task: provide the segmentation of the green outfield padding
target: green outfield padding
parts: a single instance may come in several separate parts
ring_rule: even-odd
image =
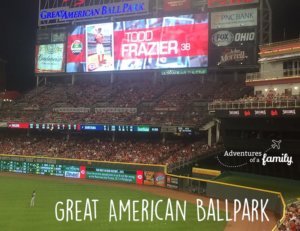
[[[292,180],[289,179],[272,177],[253,174],[234,172],[225,172],[215,179],[215,180],[227,183],[237,184],[252,187],[281,192],[286,202],[292,201],[296,198],[300,198],[300,181]]]

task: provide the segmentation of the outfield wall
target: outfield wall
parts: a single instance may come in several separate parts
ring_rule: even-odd
[[[100,180],[114,181],[144,185],[153,185],[186,192],[193,193],[212,198],[232,201],[236,198],[242,202],[247,198],[249,202],[253,199],[260,200],[269,200],[267,208],[276,214],[283,217],[286,206],[281,193],[267,190],[237,185],[221,182],[204,179],[195,178],[175,175],[167,173],[167,166],[163,165],[157,165],[130,163],[112,162],[89,160],[84,160],[57,158],[27,156],[7,155],[0,154],[0,171],[35,174],[40,175],[48,175],[65,177],[70,178],[74,178]]]

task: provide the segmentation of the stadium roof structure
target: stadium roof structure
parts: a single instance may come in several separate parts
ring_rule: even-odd
[[[281,55],[270,57],[265,57],[258,60],[259,63],[267,62],[269,61],[273,61],[287,59],[293,58],[300,57],[300,51],[299,53],[291,54],[287,54]]]
[[[279,42],[272,43],[266,44],[259,46],[260,50],[259,54],[261,58],[278,56],[281,55],[296,55],[300,53],[300,37],[299,39],[287,40]]]

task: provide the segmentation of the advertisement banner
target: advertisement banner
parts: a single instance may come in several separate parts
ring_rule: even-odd
[[[243,46],[239,47],[223,47],[212,49],[211,50],[210,62],[210,66],[215,67],[238,67],[248,65],[253,65],[257,64],[256,57],[256,47],[254,46]]]
[[[86,166],[80,166],[80,179],[85,179],[86,177]]]
[[[174,189],[178,189],[179,187],[179,179],[176,177],[168,176],[167,174],[166,180],[166,184],[167,188]]]
[[[232,6],[243,5],[259,3],[259,0],[208,0],[208,8],[223,7],[228,7]]]
[[[130,183],[136,183],[136,172],[131,171],[127,171],[114,169],[110,169],[96,168],[90,167],[86,169],[86,178],[89,179],[94,179],[103,180],[114,181]]]
[[[66,27],[60,27],[62,28],[48,29],[40,29],[37,31],[37,35],[36,44],[44,44],[61,43],[65,43],[66,41]]]
[[[211,31],[210,40],[210,44],[211,48],[223,47],[232,46],[236,47],[237,46],[254,46],[257,39],[257,35],[256,28],[235,28],[233,29],[229,29],[213,30]]]
[[[36,73],[40,73],[59,72],[64,72],[65,68],[65,45],[63,44],[49,44],[45,45],[37,45],[36,48],[35,72]]]
[[[141,170],[137,170],[136,173],[136,184],[141,185],[144,183],[144,172]]]
[[[231,28],[238,27],[257,26],[257,9],[255,8],[250,8],[248,9],[234,10],[230,11],[214,12],[211,13],[211,29]]]
[[[95,113],[124,113],[134,114],[137,113],[137,108],[135,107],[130,108],[129,106],[129,108],[123,107],[98,107],[100,108],[95,108]]]
[[[80,178],[80,172],[69,171],[65,171],[65,177],[68,178]]]
[[[248,110],[235,110],[223,111],[218,114],[222,116],[223,117],[267,117],[295,117],[299,115],[299,110],[293,109],[254,109],[256,110],[250,109],[246,109]]]
[[[67,49],[67,60],[66,71],[69,72],[84,72],[85,70],[85,62],[86,58],[85,57],[86,55],[85,28],[84,26],[78,26],[74,28],[71,31],[68,36]]]
[[[191,68],[187,69],[167,69],[161,70],[160,74],[163,75],[202,75],[207,74],[207,68]]]
[[[8,124],[8,128],[24,129],[28,129],[29,127],[29,123],[17,123],[9,122]]]
[[[201,13],[193,15],[174,16],[159,18],[141,19],[137,20],[108,23],[95,24],[75,27],[69,34],[68,38],[67,61],[67,72],[91,72],[133,70],[156,69],[175,68],[208,67],[208,13]]]
[[[75,178],[79,179],[81,174],[80,173],[80,167],[78,166],[65,166],[65,170],[64,175],[66,178]]]
[[[156,172],[154,176],[155,178],[155,185],[158,186],[162,187],[166,187],[166,178],[165,174],[160,172]]]
[[[191,8],[191,0],[164,0],[164,8],[163,6],[164,11],[170,12],[171,11],[179,11],[190,10]]]
[[[144,171],[144,184],[147,185],[154,185],[155,181],[155,176],[154,178],[155,173],[152,171]]]

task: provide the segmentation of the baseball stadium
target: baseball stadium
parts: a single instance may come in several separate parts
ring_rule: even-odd
[[[300,155],[299,151],[300,125],[300,39],[272,42],[272,9],[268,0],[71,0],[39,0],[36,34],[34,64],[35,86],[26,92],[3,90],[0,96],[0,231],[62,231],[77,230],[132,231],[142,229],[152,231],[206,230],[211,231],[300,231]],[[5,64],[0,58],[0,85]]]

